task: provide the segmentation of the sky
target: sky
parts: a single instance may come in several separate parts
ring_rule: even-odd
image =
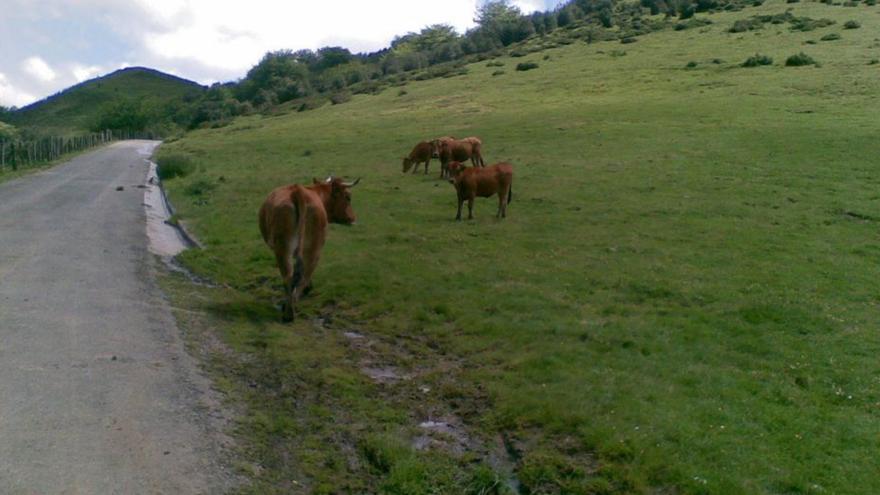
[[[21,107],[75,84],[125,67],[146,66],[205,84],[238,80],[269,51],[284,49],[315,49],[325,46],[342,46],[354,52],[371,52],[387,47],[395,36],[417,31],[428,25],[442,23],[452,25],[461,33],[474,26],[475,9],[485,0],[237,0],[0,0],[2,23],[0,30],[0,105]],[[552,9],[563,0],[509,0],[525,13]]]

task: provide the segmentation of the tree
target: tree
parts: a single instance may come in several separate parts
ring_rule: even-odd
[[[535,33],[534,26],[528,17],[523,16],[519,8],[510,4],[508,0],[496,0],[487,2],[477,9],[475,22],[479,25],[478,29],[495,38],[504,46],[522,40]]]
[[[157,117],[146,106],[141,100],[123,100],[105,107],[91,127],[92,131],[99,132],[105,130],[119,130],[136,132],[146,130],[148,126],[155,123]]]
[[[19,135],[18,130],[13,126],[0,121],[0,140],[9,140],[16,139]]]

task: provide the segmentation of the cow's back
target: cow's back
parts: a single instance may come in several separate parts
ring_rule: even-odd
[[[513,172],[512,167],[509,163],[504,162],[483,168],[471,167],[470,169],[475,176],[476,196],[486,197],[491,196],[501,191],[505,191],[509,186],[512,181]]]
[[[409,156],[410,159],[419,162],[426,161],[432,157],[433,152],[433,148],[431,142],[426,141],[422,141],[415,145],[411,152]]]
[[[304,211],[318,209],[323,210],[323,206],[319,200],[314,197],[314,193],[306,187],[294,184],[280,187],[270,192],[260,209],[259,216],[259,223],[262,236],[267,245],[274,246],[277,242],[290,241],[294,237],[299,229],[300,209]],[[326,214],[321,216],[326,224]]]

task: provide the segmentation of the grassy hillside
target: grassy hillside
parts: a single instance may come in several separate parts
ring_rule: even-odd
[[[119,70],[104,76],[81,83],[50,97],[20,109],[11,115],[10,122],[18,127],[42,134],[71,134],[88,132],[101,113],[121,101],[135,101],[149,108],[160,108],[171,102],[178,102],[182,99],[200,94],[205,89],[196,83],[151,69],[136,67]]]
[[[198,131],[162,147],[160,158],[184,154],[196,163],[193,174],[167,181],[173,203],[207,248],[183,254],[182,263],[217,285],[197,287],[177,276],[165,282],[180,304],[179,321],[200,341],[219,384],[244,411],[238,429],[253,493],[554,493],[880,493],[880,390],[878,386],[880,246],[876,130],[880,17],[877,7],[770,1],[755,9],[709,16],[712,25],[645,35],[633,43],[581,43],[471,66],[464,76],[419,82],[304,113],[241,118],[226,128]],[[355,227],[332,226],[312,295],[302,303],[294,325],[279,323],[280,285],[272,257],[259,238],[255,212],[272,187],[330,174],[365,177],[354,193]],[[506,221],[494,220],[494,200],[477,200],[474,221],[455,223],[455,195],[434,161],[430,176],[400,174],[400,159],[417,140],[447,134],[481,136],[487,161],[509,160],[515,165],[514,196]],[[836,23],[802,32],[797,22],[756,22],[754,31],[728,32],[737,20],[789,10],[797,17],[828,18]],[[786,68],[785,59],[802,51],[820,64]],[[757,53],[773,58],[770,65],[746,69],[739,64]],[[520,62],[537,62],[535,70],[515,71]],[[847,20],[859,20],[859,29],[843,29]]]

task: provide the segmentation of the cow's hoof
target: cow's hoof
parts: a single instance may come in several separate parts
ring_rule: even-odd
[[[312,291],[313,287],[312,283],[309,283],[304,289],[302,293],[303,296],[305,296],[309,294]]]

